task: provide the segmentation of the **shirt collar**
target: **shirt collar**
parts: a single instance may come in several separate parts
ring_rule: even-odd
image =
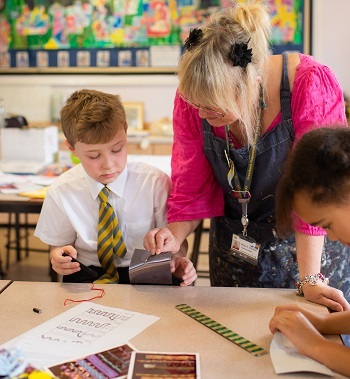
[[[128,173],[127,164],[124,169],[114,182],[108,184],[107,186],[110,190],[112,192],[118,196],[118,197],[122,197],[126,183]],[[98,182],[90,177],[84,170],[86,178],[92,196],[95,200],[97,198],[99,193],[102,189],[104,186],[102,183]]]

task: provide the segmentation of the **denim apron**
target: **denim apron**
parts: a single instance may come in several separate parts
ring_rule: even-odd
[[[299,278],[294,237],[284,240],[276,238],[274,221],[275,205],[275,193],[277,184],[283,172],[284,163],[291,149],[294,139],[294,131],[291,114],[291,97],[287,69],[287,55],[283,53],[283,65],[280,95],[282,120],[275,128],[262,136],[258,140],[254,170],[250,191],[251,197],[248,207],[248,215],[249,223],[246,235],[261,244],[257,266],[249,263],[232,254],[230,249],[233,234],[241,234],[243,228],[240,221],[242,214],[241,204],[230,194],[231,188],[227,181],[228,166],[225,154],[226,141],[213,135],[212,128],[207,121],[203,119],[204,145],[205,153],[213,169],[216,178],[223,189],[225,197],[225,216],[211,219],[210,227],[209,248],[210,281],[212,286],[256,287],[275,288],[295,288],[295,281]],[[330,285],[342,290],[349,301],[350,299],[350,253],[348,248],[336,242],[326,242],[322,257],[321,270],[324,275],[330,279]],[[249,157],[249,151],[246,146],[238,149],[230,148],[230,154],[242,186],[246,175]]]

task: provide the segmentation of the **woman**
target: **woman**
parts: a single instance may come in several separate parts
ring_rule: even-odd
[[[248,4],[239,3],[235,7],[217,11],[203,29],[193,29],[185,44],[186,50],[178,66],[179,87],[175,99],[173,119],[174,131],[174,143],[172,155],[172,175],[173,189],[168,202],[168,228],[154,229],[145,238],[145,246],[156,253],[169,250],[176,252],[184,239],[196,228],[202,218],[211,218],[209,255],[211,286],[293,287],[296,280],[311,276],[317,279],[317,287],[306,283],[299,288],[308,300],[323,304],[334,310],[341,310],[350,307],[341,292],[329,286],[319,276],[325,231],[298,221],[295,238],[279,239],[275,230],[275,190],[282,173],[283,164],[292,147],[307,130],[327,124],[346,124],[343,95],[338,82],[332,72],[309,56],[301,54],[269,55],[268,41],[271,33],[271,25],[266,7],[261,2],[255,1]],[[322,259],[322,272],[330,277],[331,284],[341,285],[344,273],[331,263],[327,254]]]
[[[350,245],[350,130],[342,128],[325,128],[309,132],[300,141],[293,155],[289,161],[286,172],[279,184],[277,194],[277,210],[276,214],[278,229],[283,235],[293,232],[291,213],[292,208],[301,219],[312,225],[319,226],[327,231],[328,239],[341,241],[344,245]],[[350,377],[350,348],[325,339],[321,334],[350,334],[350,311],[319,315],[297,306],[287,305],[276,308],[275,314],[270,323],[270,328],[273,333],[278,330],[285,334],[288,338],[302,354],[306,355],[324,364],[332,369]],[[350,255],[346,255],[343,265],[350,265]]]

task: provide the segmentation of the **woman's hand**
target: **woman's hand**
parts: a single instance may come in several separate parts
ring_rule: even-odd
[[[80,267],[79,263],[75,262],[71,262],[71,257],[77,258],[77,252],[74,247],[70,245],[58,247],[51,247],[50,254],[51,262],[53,270],[60,275],[69,275],[74,273],[80,271]],[[70,256],[63,256],[64,253],[68,254]]]
[[[172,254],[177,253],[180,249],[180,243],[176,235],[171,232],[168,228],[155,228],[146,234],[143,241],[145,249],[151,251],[153,255],[155,254],[159,254],[162,252],[172,252]]]
[[[197,274],[192,262],[187,258],[182,256],[178,257],[173,255],[171,260],[170,267],[172,275],[183,280],[183,282],[179,285],[182,286],[188,286],[192,284],[197,278]]]
[[[329,286],[323,283],[319,283],[314,286],[307,284],[304,285],[303,288],[304,297],[309,301],[323,305],[332,310],[337,311],[350,310],[350,305],[344,297],[342,291]]]

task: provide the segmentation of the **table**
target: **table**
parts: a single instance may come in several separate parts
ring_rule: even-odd
[[[0,280],[0,294],[11,284],[11,280]]]
[[[284,289],[269,289],[214,287],[181,287],[129,285],[100,285],[96,287],[105,289],[105,297],[93,301],[104,305],[157,316],[161,318],[130,341],[139,350],[166,352],[199,352],[202,379],[251,378],[281,378],[285,376],[275,374],[269,355],[255,357],[176,309],[175,305],[185,303],[260,346],[268,350],[272,337],[267,325],[274,312],[275,306],[288,303],[297,303],[311,309],[326,313],[326,308],[306,301],[302,298],[295,296],[294,290]],[[0,299],[1,303],[0,322],[1,326],[0,343],[3,343],[69,309],[62,304],[66,298],[81,299],[91,297],[90,284],[19,282],[15,281],[2,293]],[[318,374],[288,374],[287,378],[321,378]],[[33,307],[41,308],[43,312],[39,314],[32,312]],[[340,342],[339,336],[329,336],[328,338]],[[336,373],[334,378],[345,378]]]
[[[32,199],[20,196],[14,195],[8,195],[0,194],[0,213],[15,214],[15,219],[13,224],[10,219],[7,224],[9,237],[6,248],[7,248],[6,268],[8,271],[9,265],[9,249],[15,249],[16,253],[16,257],[17,261],[21,261],[21,228],[35,227],[26,221],[24,224],[20,222],[20,215],[23,214],[27,215],[30,214],[39,214],[42,208],[43,200],[41,199]],[[10,240],[10,233],[12,226],[15,231],[15,240],[13,241]],[[30,249],[26,238],[25,250],[27,255]]]

